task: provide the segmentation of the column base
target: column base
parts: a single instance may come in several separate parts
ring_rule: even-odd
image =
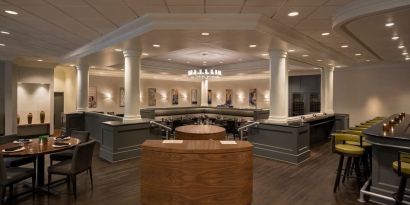
[[[87,110],[87,108],[77,108],[77,110],[76,108],[77,112],[86,112]]]
[[[142,119],[141,116],[142,115],[128,115],[123,117],[123,122],[134,122]]]
[[[274,123],[287,123],[288,121],[288,117],[286,116],[287,117],[283,116],[269,116],[268,121]]]

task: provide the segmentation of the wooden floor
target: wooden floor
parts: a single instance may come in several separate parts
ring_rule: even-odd
[[[341,185],[339,190],[335,195],[332,191],[336,168],[338,161],[338,156],[331,153],[330,143],[326,142],[312,147],[312,155],[310,159],[299,166],[289,164],[257,157],[254,157],[254,180],[253,205],[315,205],[319,204],[323,205],[342,204],[350,205],[361,204],[357,202],[358,194],[358,190],[354,179],[349,180],[345,185]],[[20,197],[12,204],[33,205],[42,205],[46,204],[53,205],[139,205],[140,180],[138,175],[139,171],[139,160],[137,159],[111,164],[98,158],[98,149],[95,154],[93,165],[94,173],[94,189],[91,190],[89,179],[86,174],[79,175],[78,181],[78,198],[76,202],[64,184],[55,188],[62,193],[58,196],[50,196],[38,194],[33,201],[32,196]]]

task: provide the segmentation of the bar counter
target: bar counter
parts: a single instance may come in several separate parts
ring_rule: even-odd
[[[387,123],[399,115],[393,115],[383,120],[385,121],[376,124],[363,132],[366,134],[366,140],[372,144],[372,182],[370,187],[370,191],[389,197],[392,197],[393,193],[397,192],[400,181],[400,177],[393,171],[392,164],[393,161],[397,161],[399,151],[410,152],[410,132],[409,128],[410,122],[410,116],[406,115],[404,119],[399,123],[394,125],[390,131],[383,131],[383,123]],[[392,202],[380,199],[381,198],[371,197],[370,200],[375,202],[387,204],[393,204]],[[406,189],[410,189],[409,182]],[[405,197],[407,202],[409,199]]]
[[[253,156],[252,152],[253,146],[249,142],[243,141],[236,141],[236,144],[221,144],[221,141],[211,140],[185,140],[181,143],[165,143],[161,140],[147,140],[142,144],[141,163],[141,201],[143,205],[162,204],[176,205],[185,204],[208,205],[223,205],[227,204],[244,205],[249,205],[252,201],[253,171]]]

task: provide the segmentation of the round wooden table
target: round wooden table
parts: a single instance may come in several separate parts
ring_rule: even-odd
[[[176,139],[183,140],[206,140],[210,139],[219,140],[223,140],[227,137],[226,136],[225,128],[213,125],[188,125],[184,126],[176,127],[175,131],[175,135]]]
[[[68,140],[62,141],[70,143],[70,146],[58,147],[53,147],[54,142],[54,138],[50,137],[47,142],[41,146],[38,139],[32,139],[32,142],[26,143],[24,145],[25,149],[21,151],[15,152],[3,152],[3,148],[4,149],[20,145],[13,142],[1,145],[0,146],[0,150],[3,156],[16,157],[35,156],[37,160],[37,166],[36,175],[37,187],[40,187],[44,185],[44,170],[45,166],[44,159],[45,154],[48,154],[58,152],[69,149],[79,144],[80,140],[76,138],[71,138]]]

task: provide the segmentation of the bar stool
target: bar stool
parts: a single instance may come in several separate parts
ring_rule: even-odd
[[[362,162],[364,166],[366,175],[366,178],[371,176],[372,168],[372,144],[366,141],[364,141],[366,137],[365,136],[362,132],[361,130],[343,130],[344,133],[352,134],[361,136],[363,140],[362,142],[362,146],[365,150],[365,152],[362,158]],[[356,141],[346,141],[345,144],[355,145],[356,146],[360,146],[360,143]],[[345,177],[343,177],[343,182],[345,181]]]
[[[348,158],[348,164],[353,158],[353,163],[355,168],[356,176],[358,180],[360,188],[361,181],[361,177],[360,166],[359,161],[365,152],[365,150],[362,146],[362,136],[344,133],[332,133],[332,151],[340,155],[340,159],[338,167],[333,191],[336,192],[340,182],[340,177],[342,176],[342,172],[344,157],[347,156]],[[347,141],[359,142],[359,146],[352,145],[344,143]],[[346,175],[346,170],[344,170],[343,176]]]
[[[398,152],[398,161],[394,161],[392,164],[393,169],[401,178],[399,187],[397,193],[393,194],[393,198],[396,200],[395,205],[401,205],[403,201],[403,198],[406,186],[407,178],[410,177],[410,153],[400,152]]]

